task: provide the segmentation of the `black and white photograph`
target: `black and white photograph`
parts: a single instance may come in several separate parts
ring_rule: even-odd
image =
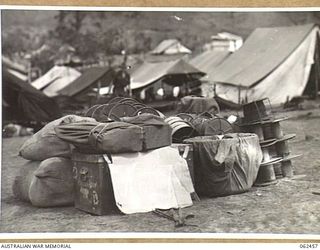
[[[238,235],[243,238],[253,234],[261,238],[280,235],[291,238],[308,237],[320,239],[320,75],[320,13],[318,9],[301,9],[279,8],[275,9],[153,8],[93,8],[33,7],[23,8],[1,8],[2,99],[1,213],[0,233],[60,233],[61,237],[66,233],[94,233],[98,238],[99,234],[120,233],[124,238],[130,233],[138,233],[148,238],[157,233],[167,238],[176,235],[187,237],[216,237]]]

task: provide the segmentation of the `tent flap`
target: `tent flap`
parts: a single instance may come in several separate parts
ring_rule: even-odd
[[[243,46],[226,60],[209,75],[210,80],[214,82],[228,83],[238,85],[250,87],[265,77],[278,67],[281,63],[285,61],[288,57],[305,39],[314,27],[314,25],[312,24],[298,26],[269,28],[259,28],[255,29],[245,42]]]

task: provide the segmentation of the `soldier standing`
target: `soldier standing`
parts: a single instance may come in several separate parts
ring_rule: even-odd
[[[117,72],[116,73],[114,80],[114,92],[115,96],[129,96],[130,77],[130,74],[126,71],[125,66],[122,66],[120,70]]]

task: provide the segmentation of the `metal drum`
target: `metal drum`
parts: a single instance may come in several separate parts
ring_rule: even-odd
[[[160,116],[159,112],[156,110],[150,107],[145,107],[138,109],[134,115],[137,116],[135,115],[148,114],[152,114],[158,116]]]
[[[233,133],[233,128],[231,124],[225,119],[220,117],[207,118],[203,117],[200,116],[192,120],[191,122],[194,127],[198,133],[199,134],[204,136],[209,135],[223,135],[227,133]]]
[[[180,113],[176,115],[178,116],[176,117],[179,117],[185,121],[190,122],[197,116],[191,114],[185,113]]]
[[[169,117],[165,119],[165,122],[169,124],[172,129],[172,138],[173,142],[181,142],[185,139],[189,138],[196,134],[196,132],[192,126],[192,125],[185,121],[179,117],[173,116],[175,117]]]

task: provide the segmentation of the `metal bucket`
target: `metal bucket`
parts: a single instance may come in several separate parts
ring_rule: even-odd
[[[169,124],[172,129],[172,138],[173,142],[181,142],[185,139],[192,137],[196,133],[193,127],[188,123],[179,117],[175,117],[169,117],[165,119],[165,122]]]

